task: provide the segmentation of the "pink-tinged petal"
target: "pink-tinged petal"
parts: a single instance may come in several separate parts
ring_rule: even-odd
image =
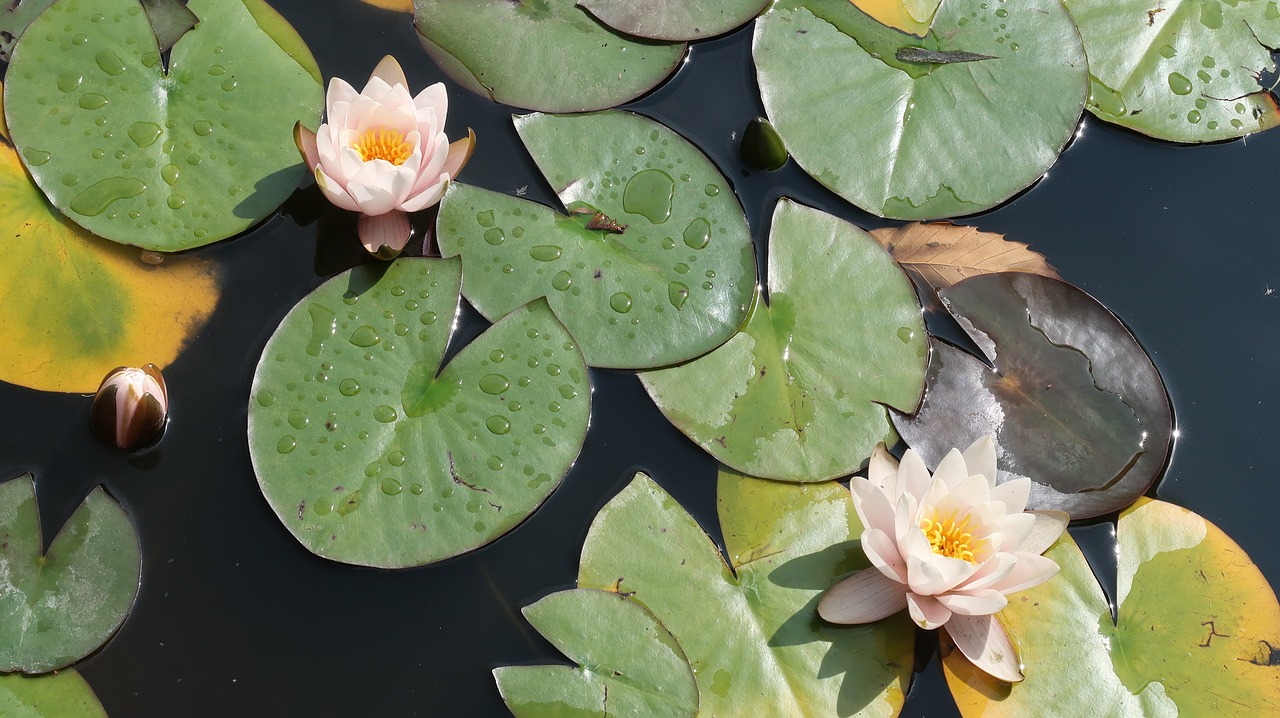
[[[1026,478],[1019,478],[996,485],[991,491],[991,500],[1004,502],[1007,512],[1011,514],[1024,512],[1029,495],[1031,480]]]
[[[926,629],[935,629],[945,624],[954,617],[952,612],[931,596],[922,596],[907,592],[906,597],[907,606],[912,619],[919,627]]]
[[[960,451],[952,448],[938,465],[933,474],[934,480],[943,480],[948,488],[953,488],[970,476],[965,460]]]
[[[294,129],[294,139],[305,164],[308,169],[312,170],[320,164],[320,159],[317,147],[317,135],[298,121]]]
[[[888,578],[904,585],[907,580],[907,571],[906,566],[897,544],[890,536],[883,531],[876,529],[870,529],[863,532],[861,536],[861,545],[864,552],[872,564],[876,568]]]
[[[990,486],[995,486],[997,478],[995,445],[991,435],[983,435],[972,444],[962,453],[969,475],[983,475],[987,480]]]
[[[824,619],[833,623],[850,624],[861,624],[876,621],[901,611],[907,604],[905,589],[901,584],[887,578],[873,567],[858,572],[839,582],[823,595],[818,605],[818,613]]]
[[[447,159],[449,148],[446,143],[437,143],[429,148],[430,155],[424,155],[424,162],[419,171],[418,177],[409,196],[415,196],[434,186],[438,181],[441,174],[441,169]]]
[[[968,591],[989,588],[997,582],[1005,578],[1016,567],[1016,559],[1011,553],[996,553],[981,564],[978,570],[968,580],[957,588]]]
[[[1003,609],[1008,602],[1004,595],[998,591],[990,589],[981,589],[973,591],[955,592],[935,596],[939,602],[957,615],[976,616],[989,615]]]
[[[965,477],[949,485],[948,504],[963,507],[980,507],[990,502],[990,487],[985,478],[980,475],[974,475]],[[998,514],[1004,515],[1003,506]]]
[[[907,565],[908,585],[912,592],[921,595],[935,595],[949,591],[970,578],[977,571],[977,566],[962,560],[934,554],[930,548],[922,552],[915,545],[906,545],[903,552]],[[926,547],[928,543],[921,535]]]
[[[448,96],[443,83],[435,83],[422,90],[413,99],[413,104],[420,109],[430,108],[434,110],[439,122],[443,124],[448,112]]]
[[[328,124],[338,127],[346,127],[350,108],[350,103],[346,101],[334,102],[327,114]]]
[[[448,186],[449,178],[447,174],[442,174],[435,185],[430,186],[424,191],[410,194],[409,198],[403,201],[400,208],[407,212],[415,212],[434,205],[439,202]]]
[[[393,86],[397,84],[407,87],[408,83],[404,73],[400,65],[393,56],[387,54],[378,64],[371,73],[371,78],[379,78],[387,84]]]
[[[1020,548],[1036,523],[1036,519],[1032,514],[1020,513],[1006,516],[1001,523],[1000,541],[992,541],[994,550],[1009,553],[1021,550]]]
[[[923,494],[919,496],[919,499],[922,509],[926,511],[926,515],[931,515],[933,511],[924,507],[931,507],[938,510],[947,498],[949,492],[948,486],[943,478],[935,476],[929,483]]]
[[[1035,518],[1035,523],[1028,535],[1015,550],[1035,554],[1041,554],[1055,543],[1066,529],[1070,519],[1069,515],[1064,512],[1053,510],[1040,510],[1027,513]]]
[[[333,127],[327,124],[322,124],[316,133],[316,145],[319,156],[319,163],[327,167],[327,171],[334,171],[339,165],[338,154],[339,148],[335,140],[336,134]]]
[[[927,467],[919,455],[910,449],[905,452],[898,469],[898,494],[909,494],[918,498],[922,496],[928,487],[932,479]]]
[[[1048,580],[1058,573],[1059,567],[1053,560],[1039,555],[1019,552],[1014,554],[1016,564],[1011,572],[1000,580],[993,583],[991,588],[1003,594],[1012,594],[1041,584]]]
[[[338,150],[338,173],[333,176],[348,184],[360,180],[361,173],[365,170],[365,162],[357,151],[349,146],[340,146]]]
[[[332,203],[342,209],[352,211],[360,211],[360,207],[353,197],[347,192],[341,184],[327,175],[322,167],[317,166],[314,171],[317,184],[326,197]]]
[[[326,95],[326,111],[331,117],[335,103],[342,102],[350,103],[356,99],[359,95],[351,85],[341,78],[335,77],[330,80]]]
[[[441,172],[448,174],[451,178],[455,178],[461,170],[469,161],[474,151],[476,138],[474,131],[468,127],[468,136],[452,143],[448,146],[447,157]]]
[[[895,506],[894,536],[900,545],[910,537],[914,536],[924,540],[923,534],[919,528],[918,515],[919,508],[916,504],[914,497],[908,494],[900,494]]]
[[[1002,681],[1013,683],[1021,681],[1023,676],[1017,651],[1004,628],[994,616],[972,616],[956,615],[947,624],[945,630],[962,654],[978,669]]]
[[[349,183],[347,189],[359,206],[362,214],[379,215],[401,207],[401,198],[406,195],[412,178],[405,174],[389,172],[379,177],[378,184],[366,184],[358,182]]]
[[[358,235],[366,250],[382,259],[389,259],[399,254],[412,236],[412,229],[406,213],[394,210],[375,216],[361,214],[357,223]]]
[[[883,442],[879,442],[874,449],[868,464],[868,479],[874,484],[880,487],[889,495],[897,495],[897,483],[898,461],[888,451]]]
[[[393,87],[380,78],[375,77],[371,77],[359,94],[379,104],[384,105],[391,104],[387,102],[388,97],[393,91]]]
[[[853,478],[850,482],[850,488],[853,499],[854,506],[864,529],[878,529],[889,533],[893,532],[895,523],[895,509],[883,492],[865,479]]]

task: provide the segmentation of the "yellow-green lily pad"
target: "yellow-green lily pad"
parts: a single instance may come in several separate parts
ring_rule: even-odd
[[[10,674],[0,674],[0,715],[12,718],[107,718],[107,714],[89,685],[76,671],[68,669],[55,673],[36,676],[28,676],[20,673]]]

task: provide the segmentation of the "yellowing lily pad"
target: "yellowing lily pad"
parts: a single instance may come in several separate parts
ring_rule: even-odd
[[[201,21],[174,44],[165,69],[154,32],[139,0],[58,0],[33,21],[17,46],[7,74],[6,113],[13,140],[34,179],[55,206],[76,223],[109,240],[159,251],[175,251],[203,245],[240,233],[274,211],[295,188],[305,172],[291,134],[296,122],[316,126],[322,103],[321,77],[312,57],[293,29],[261,0],[191,0],[189,8]]]
[[[13,148],[0,139],[0,239],[8,257],[0,266],[0,344],[0,380],[44,391],[88,393],[95,391],[103,376],[115,366],[140,366],[149,362],[163,367],[174,360],[208,320],[219,298],[217,265],[209,260],[184,256],[169,257],[160,265],[143,264],[137,250],[100,239],[71,222],[51,206],[29,178]]]
[[[442,367],[459,301],[460,263],[456,260],[402,258],[393,263],[358,267],[326,281],[291,310],[265,347],[255,375],[248,421],[250,454],[264,495],[288,530],[310,551],[336,561],[385,568],[417,566],[455,556],[497,539],[529,516],[559,484],[584,443],[591,392],[582,353],[543,301],[511,311]]]
[[[138,592],[141,569],[140,545],[136,530],[124,510],[99,487],[93,490],[45,550],[32,477],[29,473],[0,484],[0,615],[0,672],[43,673],[69,665],[100,647],[124,621]]]
[[[1013,596],[1001,616],[1019,650],[1026,679],[1013,687],[979,675],[956,651],[943,657],[948,681],[963,716],[997,718],[1043,714],[1047,706],[1070,706],[1071,714],[1095,716],[1238,716],[1246,718],[1273,714],[1280,701],[1280,674],[1275,667],[1280,636],[1280,605],[1266,579],[1243,551],[1214,525],[1184,508],[1143,498],[1120,516],[1117,533],[1118,553],[1117,618],[1114,623],[1106,600],[1082,554],[1067,534],[1044,555],[1058,562],[1062,572],[1046,583]]]
[[[1158,138],[1182,142],[1205,142],[1228,139],[1271,128],[1280,122],[1280,109],[1269,88],[1263,86],[1259,75],[1276,71],[1271,52],[1280,46],[1280,7],[1275,0],[1177,0],[1155,3],[1144,0],[1063,0],[1080,29],[1089,59],[1091,86],[1088,109],[1099,118]]]
[[[903,614],[869,626],[840,626],[823,622],[815,613],[819,595],[844,574],[870,565],[855,542],[862,529],[846,490],[834,482],[803,486],[755,479],[724,469],[718,483],[718,511],[728,559],[689,514],[657,484],[641,473],[602,509],[593,522],[582,551],[577,588],[613,592],[647,609],[678,643],[695,672],[698,716],[791,716],[796,718],[897,715],[911,674],[915,630]],[[527,682],[518,694],[504,685],[504,698],[517,716],[603,715],[598,704],[584,713],[538,713],[532,708],[577,704],[572,698],[580,680],[565,670],[559,676],[545,675],[540,683]],[[669,653],[662,632],[634,620],[603,625],[592,619],[588,635],[592,644],[631,646],[643,641],[645,653]],[[583,642],[576,635],[585,628],[569,620],[537,625],[557,644]],[[675,665],[664,692],[684,690]],[[630,715],[684,715],[677,710]]]
[[[873,21],[846,0],[780,0],[757,21],[753,52],[764,108],[793,158],[809,175],[854,204],[880,217],[926,219],[972,214],[993,207],[1034,183],[1050,167],[1074,132],[1089,88],[1086,60],[1079,34],[1059,0],[941,0],[925,38],[902,33]]]
[[[928,32],[934,14],[940,4],[940,0],[849,0],[856,7],[881,24],[923,38]]]
[[[759,293],[743,328],[723,345],[689,363],[643,373],[640,378],[657,405],[674,425],[723,463],[751,475],[787,481],[821,481],[852,473],[864,465],[878,441],[896,441],[884,404],[912,412],[924,391],[927,342],[919,303],[909,278],[878,243],[862,230],[835,217],[784,199],[775,208],[769,242],[768,295]]]
[[[55,673],[36,676],[28,676],[20,673],[0,675],[0,715],[12,718],[108,718],[106,713],[89,685],[76,671],[68,669]]]

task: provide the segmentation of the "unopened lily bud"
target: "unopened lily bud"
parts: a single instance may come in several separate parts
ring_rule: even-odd
[[[91,429],[104,441],[126,451],[133,451],[147,446],[158,440],[165,430],[168,416],[168,403],[166,386],[160,371],[154,364],[147,364],[141,368],[118,367],[109,372],[103,380],[93,400],[90,419]]]

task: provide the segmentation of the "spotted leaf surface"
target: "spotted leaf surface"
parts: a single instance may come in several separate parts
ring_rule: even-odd
[[[1269,714],[1280,701],[1280,677],[1275,646],[1280,645],[1280,606],[1268,582],[1239,546],[1212,524],[1182,507],[1145,498],[1121,514],[1118,526],[1117,620],[1113,622],[1108,603],[1082,554],[1067,534],[1045,555],[1057,562],[1062,572],[1043,585],[1015,594],[1000,615],[1018,647],[1026,679],[1017,685],[1001,684],[975,672],[957,651],[943,657],[948,680],[962,715],[997,718],[1041,714],[1045,705],[1068,706],[1079,715],[1135,716],[1211,715],[1249,717]]]
[[[726,180],[704,155],[665,126],[636,115],[615,111],[579,116],[528,115],[516,118],[517,131],[569,212],[568,216],[533,202],[455,183],[443,200],[437,231],[442,254],[461,256],[465,269],[463,290],[469,301],[491,320],[531,300],[543,296],[577,339],[592,366],[643,368],[673,364],[707,352],[732,337],[747,312],[756,276],[754,249],[742,209]]]
[[[56,673],[37,676],[27,676],[20,673],[0,675],[0,715],[16,718],[106,718],[107,714],[86,681],[74,670],[67,669]]]
[[[436,63],[458,83],[476,93],[509,105],[550,112],[574,112],[607,108],[632,100],[661,83],[675,70],[686,52],[685,43],[660,43],[621,34],[596,20],[574,0],[414,0],[415,23],[424,47]]]
[[[460,266],[456,260],[402,259],[390,265],[367,265],[331,278],[293,308],[267,343],[255,375],[249,412],[250,452],[262,491],[285,526],[308,550],[336,561],[387,568],[422,565],[474,549],[509,531],[537,508],[561,481],[585,440],[590,392],[583,356],[544,302],[530,304],[509,313],[441,368],[459,300]]]
[[[0,484],[0,605],[0,615],[7,617],[0,624],[0,672],[44,673],[66,666],[96,650],[116,631],[130,611],[140,586],[141,556],[138,535],[126,513],[100,487],[94,489],[59,532],[45,552],[32,477],[27,474]],[[4,708],[6,690],[24,693],[25,689],[0,685],[0,708]]]
[[[643,716],[647,718],[693,718],[697,715],[698,691],[688,660],[672,635],[649,611],[633,600],[617,592],[577,589],[554,593],[522,609],[525,619],[567,656],[579,663],[577,667],[564,665],[508,666],[493,670],[502,696],[516,718],[537,718],[550,715],[598,715]],[[607,640],[611,634],[623,640]]]
[[[578,4],[608,26],[627,34],[645,38],[670,41],[688,41],[716,36],[733,30],[756,16],[767,6],[768,0],[646,0],[638,2],[631,0],[578,0]]]
[[[1276,71],[1271,51],[1280,46],[1280,8],[1274,0],[1179,0],[1154,4],[1140,0],[1067,0],[1063,2],[1077,22],[1090,60],[1091,86],[1088,109],[1099,118],[1162,139],[1184,142],[1206,142],[1235,138],[1280,124],[1280,109],[1259,76]]]
[[[846,490],[837,484],[799,485],[762,481],[722,469],[718,485],[718,512],[728,554],[727,559],[692,517],[654,482],[641,473],[602,509],[593,522],[582,551],[578,587],[617,592],[648,609],[676,639],[694,668],[699,697],[698,716],[891,716],[900,711],[911,671],[914,629],[902,615],[868,626],[839,626],[823,622],[816,614],[817,597],[844,574],[869,565],[855,542],[862,529]],[[655,639],[620,625],[598,634],[600,640],[626,645]]]
[[[819,481],[852,473],[862,466],[878,441],[895,441],[884,403],[910,412],[923,393],[927,347],[920,307],[910,280],[876,241],[856,227],[825,213],[783,199],[775,209],[769,243],[768,297],[758,296],[743,329],[716,350],[683,365],[643,373],[640,378],[657,405],[678,428],[723,463],[752,475],[788,481]]]
[[[165,70],[151,25],[138,0],[58,0],[32,23],[16,50],[6,78],[6,112],[13,139],[35,181],[58,209],[86,229],[110,240],[160,251],[175,251],[202,245],[240,233],[276,209],[297,185],[305,172],[292,138],[294,123],[318,124],[323,94],[315,61],[291,27],[261,0],[191,0],[189,7],[201,20],[174,45]]]
[[[176,358],[211,315],[220,294],[215,263],[191,256],[171,257],[158,266],[142,263],[138,251],[96,237],[69,221],[49,204],[27,175],[14,149],[0,138],[0,239],[9,258],[0,267],[0,354],[0,380],[40,390],[92,393],[109,370],[119,366],[140,366],[149,362],[164,367]]]
[[[1049,168],[1074,132],[1089,88],[1086,61],[1078,32],[1059,0],[942,0],[923,39],[873,23],[846,0],[784,0],[774,5],[757,23],[753,51],[764,107],[792,156],[813,178],[868,212],[890,218],[927,219],[971,214],[993,207],[1033,183]],[[928,58],[907,61],[904,51]]]

